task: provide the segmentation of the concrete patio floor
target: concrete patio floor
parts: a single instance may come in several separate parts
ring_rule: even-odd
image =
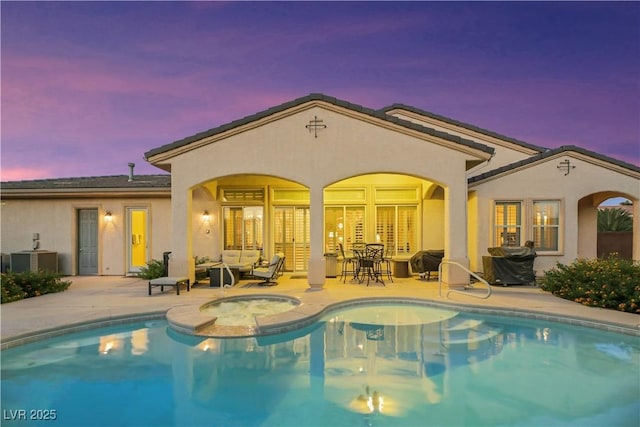
[[[1,349],[62,333],[119,323],[133,317],[141,318],[162,317],[171,308],[187,305],[196,306],[223,297],[256,294],[280,294],[299,298],[303,304],[324,308],[340,302],[362,298],[399,297],[418,299],[451,306],[461,306],[477,311],[561,321],[595,327],[640,336],[640,315],[589,307],[558,298],[534,286],[492,287],[492,296],[486,300],[459,294],[446,295],[447,287],[443,288],[443,297],[439,296],[438,282],[434,280],[426,281],[415,276],[401,279],[397,278],[383,286],[377,283],[366,284],[342,283],[340,279],[327,278],[323,290],[310,290],[305,276],[286,274],[278,280],[278,286],[258,286],[256,280],[243,280],[232,288],[209,288],[208,283],[196,285],[189,293],[184,288],[178,297],[173,287],[167,287],[164,292],[154,287],[152,296],[148,295],[147,281],[133,277],[107,276],[76,276],[64,278],[73,283],[67,291],[4,304],[0,307],[1,331]],[[479,294],[486,293],[479,284],[473,292]]]

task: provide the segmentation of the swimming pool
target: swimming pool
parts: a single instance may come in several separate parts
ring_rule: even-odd
[[[637,426],[640,401],[638,370],[640,363],[640,338],[557,323],[476,314],[410,304],[364,304],[332,311],[313,325],[286,334],[263,337],[223,339],[188,336],[171,331],[161,320],[81,332],[2,351],[2,392],[3,426],[52,425],[51,421],[34,419],[55,416],[58,426],[390,426],[466,425],[519,426],[557,425],[562,426]]]

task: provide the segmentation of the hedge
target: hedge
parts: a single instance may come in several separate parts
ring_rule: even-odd
[[[541,288],[559,297],[577,302],[584,305],[640,314],[640,262],[622,259],[614,255],[604,259],[580,259],[567,266],[557,262],[555,268],[547,271],[540,282]]]

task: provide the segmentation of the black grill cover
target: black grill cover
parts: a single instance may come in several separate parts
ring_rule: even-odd
[[[535,283],[535,274],[533,268],[534,261],[536,254],[533,248],[525,246],[526,247],[496,247],[488,248],[488,251],[491,256],[483,256],[483,263],[484,277],[489,283],[506,285],[511,284],[531,284]]]
[[[444,250],[427,250],[425,251],[420,251],[413,255],[410,260],[412,271],[420,274],[431,271],[438,271],[438,268],[444,256]]]

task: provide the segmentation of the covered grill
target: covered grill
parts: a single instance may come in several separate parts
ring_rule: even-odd
[[[488,248],[489,256],[483,256],[483,267],[485,280],[492,284],[499,284],[505,286],[512,284],[519,284],[524,285],[535,284],[535,274],[533,268],[534,261],[536,254],[533,248],[533,244],[528,242],[527,246],[519,247],[494,247]]]
[[[418,252],[411,257],[410,262],[413,273],[418,273],[421,277],[425,277],[429,278],[431,272],[437,272],[440,264],[444,256],[444,250],[426,250]]]

